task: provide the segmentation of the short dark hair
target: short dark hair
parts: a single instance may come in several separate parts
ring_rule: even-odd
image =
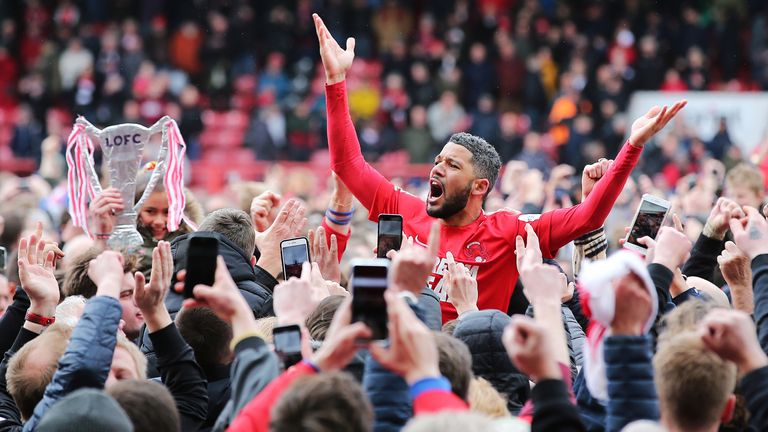
[[[325,339],[326,333],[330,325],[336,311],[344,300],[346,298],[341,295],[332,295],[322,300],[315,309],[308,316],[305,321],[306,326],[312,339],[317,341],[321,341]]]
[[[471,380],[474,378],[472,368],[472,357],[469,349],[465,343],[458,339],[444,333],[438,332],[433,332],[439,355],[439,367],[441,374],[450,381],[453,393],[467,402]]]
[[[343,372],[333,372],[314,375],[300,378],[282,395],[271,410],[270,432],[292,432],[296,431],[315,432],[370,432],[373,426],[373,413],[371,405],[360,384],[350,375]]]
[[[88,299],[96,295],[97,287],[88,275],[90,261],[99,256],[103,251],[94,247],[79,255],[74,259],[64,279],[62,290],[65,296],[80,295]],[[123,269],[124,273],[132,273],[137,270],[138,260],[136,256],[123,254],[124,262]]]
[[[489,180],[489,188],[486,197],[494,187],[501,167],[501,160],[495,148],[482,138],[465,132],[454,133],[450,138],[449,142],[459,145],[469,150],[472,155],[472,161],[475,174],[477,178],[483,178]]]
[[[253,224],[248,214],[241,210],[232,208],[224,208],[216,210],[208,215],[200,225],[198,231],[216,232],[222,235],[231,241],[245,252],[246,256],[250,256],[254,254],[255,248],[255,233]]]
[[[127,414],[133,424],[135,432],[174,431],[180,431],[180,416],[174,398],[165,386],[152,380],[122,380],[106,388],[106,393],[114,398]]]
[[[195,307],[193,308],[182,308],[175,318],[176,324],[181,335],[192,348],[197,362],[203,367],[226,363],[231,353],[229,346],[233,336],[232,329],[230,325],[218,317],[209,307]]]

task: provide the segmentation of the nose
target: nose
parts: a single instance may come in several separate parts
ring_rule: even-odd
[[[445,175],[444,168],[443,170],[442,164],[438,163],[440,164],[435,165],[430,172],[430,177],[444,177]]]
[[[161,227],[166,225],[167,217],[168,216],[163,215],[159,215],[154,218],[152,223],[154,226]]]

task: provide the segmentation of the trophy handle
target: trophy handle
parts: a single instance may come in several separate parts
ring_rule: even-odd
[[[159,180],[164,173],[166,168],[166,162],[168,150],[168,145],[167,128],[164,126],[171,117],[164,116],[149,128],[150,134],[152,135],[159,132],[162,132],[161,145],[156,166],[145,189],[140,198],[133,207],[133,211],[138,213],[142,206],[154,189]]]

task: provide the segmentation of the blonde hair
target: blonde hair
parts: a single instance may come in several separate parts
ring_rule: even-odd
[[[146,358],[137,345],[131,342],[127,337],[120,333],[118,333],[117,342],[115,349],[121,348],[127,351],[134,361],[138,372],[137,379],[143,380],[147,379],[147,367],[148,363]]]
[[[268,343],[273,343],[273,330],[277,323],[277,318],[273,316],[269,316],[271,317],[266,317],[256,320],[256,329],[257,333],[263,335],[264,340]]]
[[[491,418],[502,418],[509,417],[510,413],[507,408],[507,399],[495,389],[488,381],[481,377],[477,377],[470,382],[468,398],[471,410],[485,415]]]
[[[755,193],[758,197],[762,198],[764,194],[765,189],[764,177],[761,171],[752,165],[745,163],[740,163],[733,168],[727,173],[725,181],[726,189],[731,189],[735,187],[744,187]]]

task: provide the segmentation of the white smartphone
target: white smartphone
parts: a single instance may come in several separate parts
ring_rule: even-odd
[[[390,260],[383,258],[375,259],[354,259],[351,264],[350,289],[352,296],[352,322],[364,322],[370,329],[372,333],[371,340],[385,340],[388,336],[387,306],[384,297],[384,293],[388,285],[388,271]]]
[[[655,239],[664,223],[668,214],[670,207],[670,202],[663,199],[648,194],[644,194],[634,218],[629,232],[625,240],[624,247],[625,248],[646,254],[647,248],[638,242],[639,239],[646,236]]]
[[[283,274],[286,281],[292,277],[301,278],[302,264],[310,261],[309,248],[309,243],[307,237],[299,237],[283,240],[280,244]]]

